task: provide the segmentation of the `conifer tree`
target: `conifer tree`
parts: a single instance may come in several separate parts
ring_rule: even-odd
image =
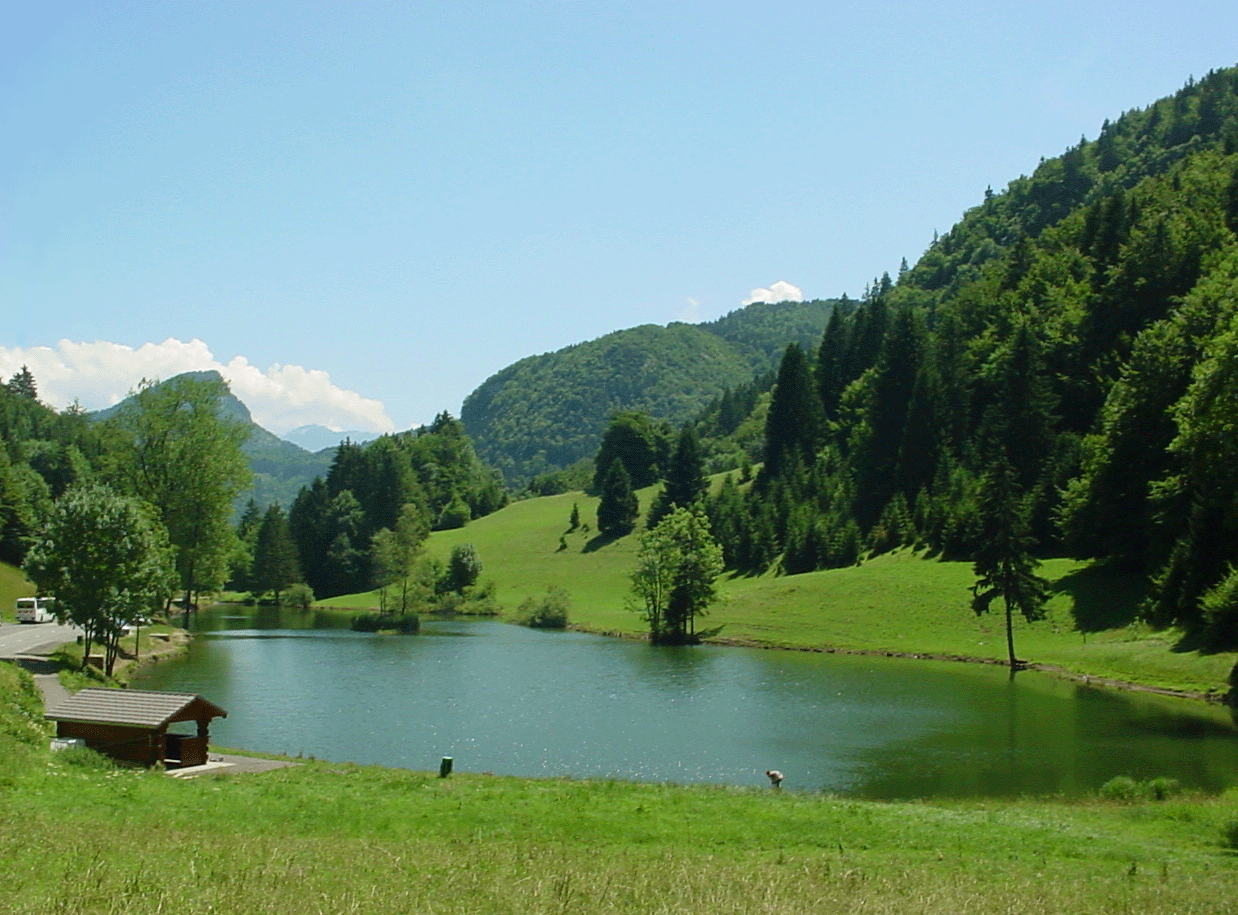
[[[765,427],[765,464],[763,475],[768,479],[778,478],[795,459],[810,465],[823,441],[825,427],[823,410],[807,361],[800,346],[793,342],[785,350],[771,399]]]
[[[691,425],[685,425],[678,438],[670,460],[663,488],[651,507],[647,525],[653,527],[676,507],[689,507],[699,502],[707,490],[708,482],[704,472],[704,463],[698,437]]]
[[[639,515],[639,500],[634,491],[624,462],[617,458],[611,461],[610,467],[604,479],[599,506],[597,512],[597,525],[600,533],[608,537],[619,537],[632,531]]]
[[[972,608],[978,616],[990,611],[992,602],[999,597],[1003,598],[1009,662],[1011,673],[1023,666],[1014,653],[1013,614],[1017,609],[1029,623],[1043,618],[1048,585],[1036,572],[1039,563],[1031,554],[1032,543],[1028,528],[1027,513],[1017,486],[1013,469],[1003,457],[997,456],[982,483],[978,508],[981,530],[973,568],[977,579],[971,590],[973,595]]]
[[[814,372],[819,397],[821,401],[824,416],[827,421],[837,420],[839,402],[844,384],[843,379],[843,369],[846,352],[846,330],[840,309],[836,307],[831,314],[819,348]]]
[[[33,375],[27,366],[23,365],[19,372],[15,373],[6,384],[8,391],[13,394],[31,401],[37,401],[37,386]]]
[[[279,504],[272,504],[265,513],[258,529],[254,547],[254,561],[251,576],[252,589],[259,593],[272,592],[275,601],[279,604],[281,592],[290,585],[300,580],[300,573],[297,561],[296,547],[292,539],[287,517]]]

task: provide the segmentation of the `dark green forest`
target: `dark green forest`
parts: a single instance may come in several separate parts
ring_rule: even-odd
[[[458,528],[507,504],[508,495],[497,473],[486,468],[476,456],[459,420],[443,412],[428,426],[410,432],[384,436],[362,446],[346,441],[339,446],[328,473],[300,490],[287,515],[304,581],[321,597],[363,591],[385,584],[385,577],[403,577],[408,571],[408,561],[387,575],[376,562],[375,541],[382,532],[404,532],[417,545],[429,530]]]
[[[760,468],[733,473],[705,506],[730,568],[751,573],[776,568],[788,574],[849,564],[874,553],[913,544],[947,559],[974,559],[985,537],[979,499],[986,476],[1008,476],[1035,553],[1090,558],[1147,576],[1151,588],[1142,613],[1153,624],[1181,626],[1195,645],[1215,649],[1238,641],[1238,295],[1238,71],[1228,69],[1189,83],[1172,97],[1105,123],[1097,140],[1085,140],[975,206],[912,267],[874,281],[855,309],[836,309],[815,346],[787,345],[776,376],[728,390],[694,421],[706,455],[747,457]]]

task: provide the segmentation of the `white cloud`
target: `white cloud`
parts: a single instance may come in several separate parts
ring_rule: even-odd
[[[752,290],[748,299],[744,300],[741,304],[745,306],[756,303],[776,303],[786,301],[803,301],[804,297],[801,288],[781,280],[774,283],[768,288],[757,288]]]
[[[62,339],[56,347],[0,348],[0,377],[7,379],[25,364],[33,372],[41,401],[61,410],[75,401],[89,411],[108,407],[125,398],[144,379],[167,379],[183,372],[215,369],[228,381],[233,393],[248,406],[256,423],[279,434],[303,425],[316,424],[335,430],[394,431],[394,425],[381,402],[333,385],[327,372],[277,363],[264,370],[249,363],[245,356],[235,356],[226,365],[217,360],[203,341],[196,339],[186,342],[171,338],[159,343],[148,343],[136,348],[103,341],[84,344]]]
[[[701,321],[700,312],[700,302],[694,298],[690,297],[686,299],[685,305],[680,311],[676,320],[686,323],[698,323]]]

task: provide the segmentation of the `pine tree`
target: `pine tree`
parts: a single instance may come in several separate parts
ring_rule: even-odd
[[[25,364],[20,371],[14,374],[7,383],[6,387],[10,393],[31,401],[37,401],[37,386],[33,375]]]
[[[639,514],[639,500],[633,489],[625,464],[621,459],[616,458],[612,461],[604,479],[599,506],[597,512],[597,524],[600,534],[609,537],[618,537],[632,532]]]
[[[795,459],[808,465],[813,462],[817,450],[823,442],[825,427],[824,412],[803,351],[798,344],[792,343],[785,350],[771,399],[765,427],[765,464],[763,474],[767,479],[778,478]]]
[[[993,600],[1000,596],[1004,602],[1009,662],[1012,674],[1024,664],[1016,658],[1013,630],[1013,613],[1017,609],[1029,623],[1043,618],[1048,592],[1048,583],[1036,574],[1039,563],[1030,553],[1032,542],[1028,528],[1027,513],[1017,486],[1013,469],[1007,461],[999,457],[986,475],[981,487],[978,509],[981,525],[980,544],[975,553],[973,569],[977,579],[971,590],[973,595],[972,608],[978,616],[990,611]]]
[[[254,561],[251,576],[252,589],[259,593],[272,592],[275,601],[279,604],[281,592],[290,585],[300,580],[296,551],[286,515],[278,504],[272,504],[264,515],[257,532],[254,548]]]
[[[708,486],[699,440],[693,428],[686,424],[678,437],[674,451],[671,456],[663,488],[650,510],[647,526],[653,527],[676,507],[689,507],[698,503],[704,495]]]
[[[846,330],[840,309],[836,307],[831,314],[818,351],[815,369],[815,380],[825,419],[832,422],[837,419],[839,402],[844,384],[843,377],[843,366],[846,353]]]
[[[857,484],[856,515],[863,529],[869,529],[893,495],[899,473],[898,460],[908,413],[925,347],[925,332],[921,320],[909,306],[897,312],[884,338],[881,353],[873,373],[864,377],[871,380],[871,396],[863,434],[858,436],[853,462]]]

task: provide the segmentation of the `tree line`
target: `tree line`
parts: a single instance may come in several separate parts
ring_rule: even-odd
[[[59,413],[39,404],[34,377],[24,367],[0,391],[4,448],[0,450],[0,520],[5,561],[20,565],[42,593],[55,596],[55,614],[80,626],[85,631],[83,664],[88,662],[92,641],[103,646],[105,669],[111,674],[119,639],[126,627],[147,615],[168,609],[177,596],[187,616],[202,591],[217,589],[224,582],[234,542],[231,524],[232,502],[248,483],[250,472],[240,448],[248,429],[220,415],[219,404],[227,389],[220,379],[183,377],[164,384],[146,382],[107,419],[95,423],[75,408]]]

